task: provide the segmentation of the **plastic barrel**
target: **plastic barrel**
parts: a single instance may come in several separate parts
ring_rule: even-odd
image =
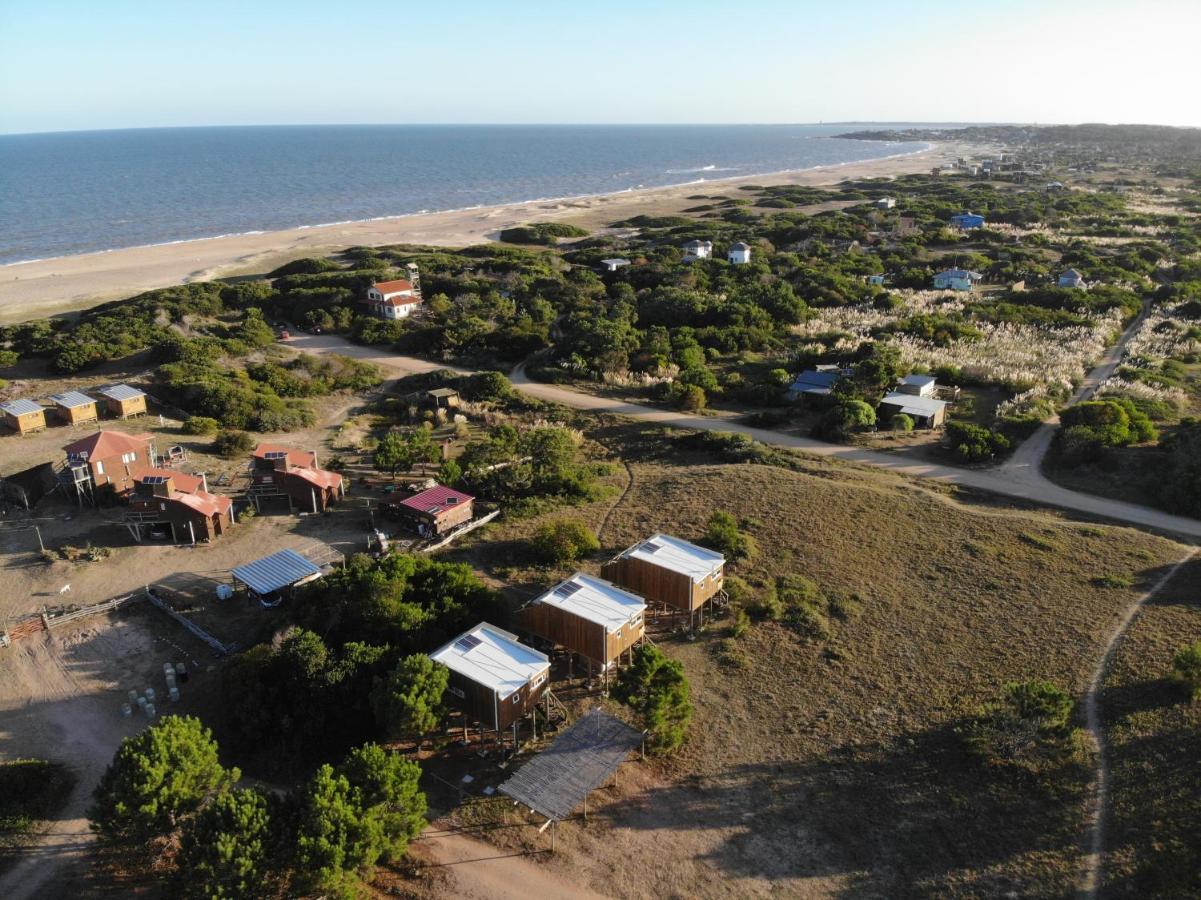
[[[154,701],[156,696],[154,688],[148,687],[144,691],[147,701],[152,702]]]
[[[122,705],[122,716],[126,718],[131,717],[132,713],[132,708],[130,704],[127,703]]]
[[[152,704],[147,704],[145,711],[148,717],[153,718],[156,714],[155,706]]]

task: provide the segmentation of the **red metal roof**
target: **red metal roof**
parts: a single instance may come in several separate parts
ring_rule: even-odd
[[[193,475],[161,468],[146,467],[136,470],[132,477],[134,481],[140,481],[147,476],[165,476],[171,478],[175,489],[183,493],[194,494],[200,492],[204,481],[201,477]]]
[[[89,460],[102,460],[129,452],[146,452],[152,436],[148,434],[130,435],[123,432],[102,430],[67,445],[62,449],[69,455],[86,453]]]
[[[376,283],[371,286],[382,294],[394,293],[413,290],[413,286],[410,281],[403,279],[388,281]]]
[[[227,511],[233,502],[227,497],[210,494],[203,491],[198,491],[194,493],[180,493],[171,498],[169,502],[178,502],[206,516],[213,516]]]
[[[400,501],[397,505],[409,508],[417,511],[436,515],[474,500],[472,496],[445,486],[439,485]]]
[[[340,486],[342,479],[341,475],[327,470],[311,468],[294,467],[287,470],[287,474],[298,477],[318,487],[325,489],[336,488]]]
[[[253,452],[254,458],[266,459],[268,453],[286,453],[287,466],[292,467],[314,468],[316,463],[316,456],[314,452],[294,449],[283,445],[267,443],[260,443]]]

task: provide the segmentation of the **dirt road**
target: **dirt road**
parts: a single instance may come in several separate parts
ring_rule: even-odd
[[[1201,521],[1118,500],[1077,492],[1058,486],[1041,475],[1037,466],[1031,464],[976,470],[924,462],[871,450],[827,443],[813,439],[748,426],[721,415],[700,416],[611,399],[560,386],[531,382],[520,365],[511,375],[514,386],[529,396],[583,410],[624,416],[639,421],[697,430],[746,434],[766,444],[885,469],[898,474],[939,481],[1163,531],[1191,539],[1201,538]],[[407,374],[427,372],[443,368],[462,373],[466,370],[388,353],[378,348],[358,346],[335,336],[300,335],[291,342],[295,349],[317,354],[334,352],[374,362],[384,368]]]

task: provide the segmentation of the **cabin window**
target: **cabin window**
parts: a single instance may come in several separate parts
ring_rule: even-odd
[[[547,678],[547,674],[544,672],[536,677],[531,683],[531,688],[537,688],[545,682]]]
[[[97,474],[101,475],[105,475],[103,463],[99,461],[95,462],[95,469]]]
[[[121,458],[123,463],[127,464],[132,463],[136,461],[136,453],[132,452],[128,452],[130,453],[123,454]]]

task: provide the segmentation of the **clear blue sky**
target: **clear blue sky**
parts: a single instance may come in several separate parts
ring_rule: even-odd
[[[0,132],[214,124],[458,122],[802,122],[839,120],[1125,122],[1201,125],[1201,0],[995,0],[991,3],[889,0],[781,0],[552,2],[456,2],[260,0],[0,0]]]

